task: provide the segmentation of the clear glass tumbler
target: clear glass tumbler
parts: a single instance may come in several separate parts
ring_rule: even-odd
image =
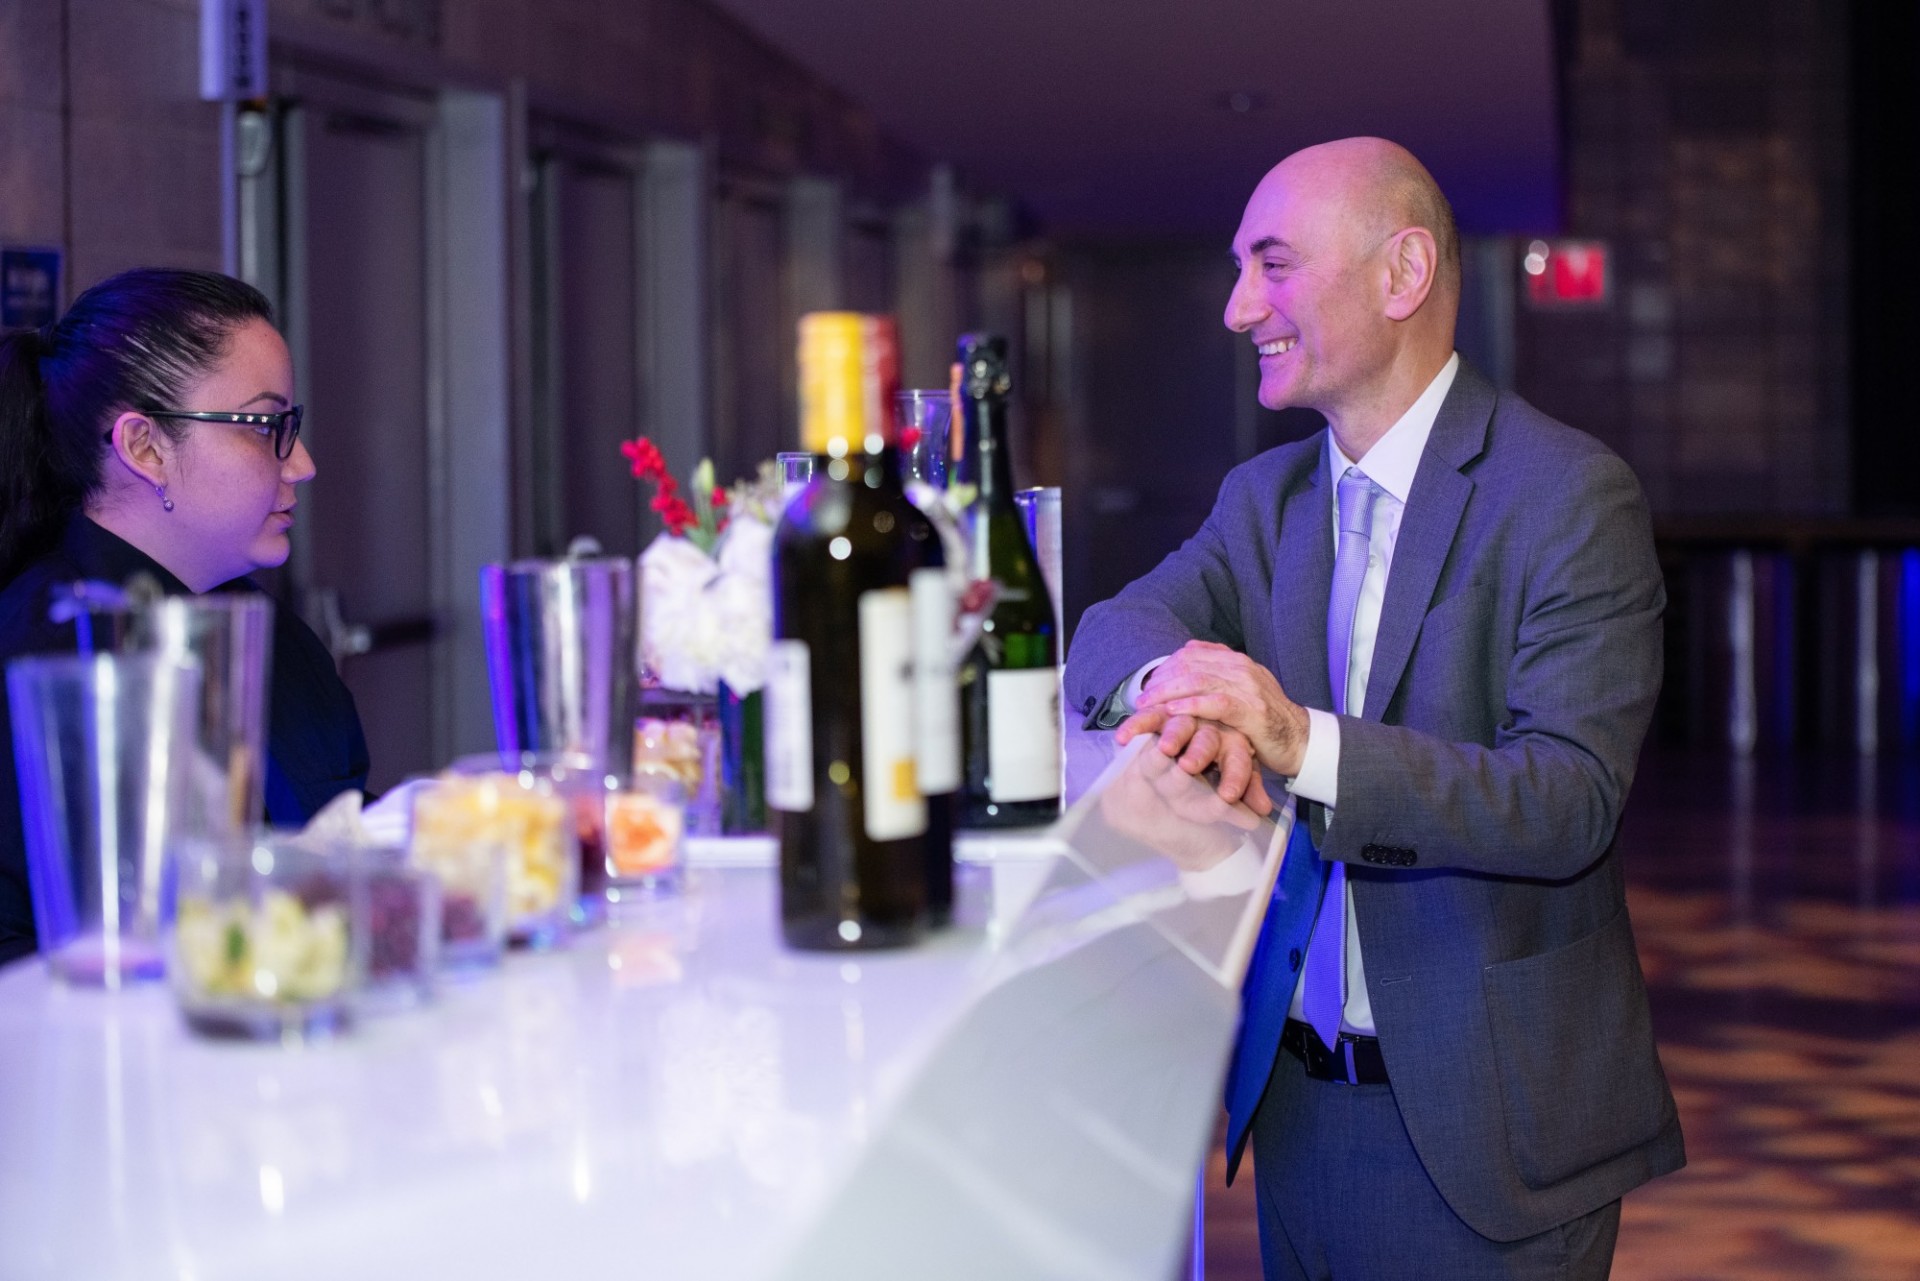
[[[808,452],[781,452],[776,455],[776,461],[781,473],[783,488],[783,501],[789,501],[812,480],[816,464],[816,456]]]
[[[182,819],[182,801],[196,756],[192,750],[200,684],[198,669],[151,653],[20,658],[7,666],[7,683],[28,870],[40,950],[57,976],[70,983],[111,986],[163,974],[162,933],[169,907],[163,889],[166,847]]]
[[[455,884],[467,885],[476,896],[487,893],[486,874],[503,856],[505,930],[511,942],[537,948],[555,946],[566,939],[578,895],[579,859],[574,818],[568,801],[552,779],[530,769],[506,772],[489,756],[490,767],[472,775],[450,774],[421,789],[414,798],[411,853],[414,861],[440,874],[447,893],[446,915],[453,917]]]
[[[610,879],[609,900],[617,904],[629,896],[667,893],[679,887],[684,867],[684,839],[686,832],[686,791],[678,781],[663,775],[640,773],[610,789],[605,799],[605,847]]]
[[[190,1028],[210,1035],[292,1040],[345,1027],[365,973],[368,936],[367,886],[346,851],[310,848],[284,835],[256,831],[252,836],[190,836],[178,842],[174,851],[178,898],[169,958],[170,981]]]

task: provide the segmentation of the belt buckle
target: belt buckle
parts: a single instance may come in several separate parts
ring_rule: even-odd
[[[1353,1050],[1353,1041],[1345,1034],[1337,1034],[1335,1047],[1327,1047],[1314,1030],[1309,1027],[1301,1042],[1306,1052],[1304,1056],[1309,1074],[1336,1083],[1355,1085],[1359,1084]]]

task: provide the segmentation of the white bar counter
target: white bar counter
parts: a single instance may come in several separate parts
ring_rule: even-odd
[[[362,1278],[1013,1278],[1167,1278],[1185,1246],[1195,1171],[1213,1130],[1244,970],[1290,822],[1254,823],[1151,754],[1128,752],[1044,839],[965,841],[955,926],[904,952],[831,955],[790,952],[779,942],[775,875],[746,847],[708,846],[680,896],[618,909],[612,922],[549,954],[512,954],[496,972],[446,986],[428,1008],[365,1020],[340,1038],[295,1046],[209,1041],[188,1033],[164,986],[114,993],[60,988],[34,959],[0,970],[0,1277],[233,1281]]]

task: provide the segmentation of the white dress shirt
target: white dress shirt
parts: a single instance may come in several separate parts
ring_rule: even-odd
[[[1371,512],[1368,562],[1357,602],[1349,653],[1345,706],[1354,717],[1362,714],[1386,586],[1406,502],[1434,422],[1458,370],[1459,356],[1453,355],[1417,399],[1360,460],[1349,459],[1329,436],[1329,520],[1338,541],[1337,485],[1341,476],[1356,463],[1381,492]],[[1340,742],[1339,718],[1330,712],[1308,708],[1310,727],[1302,765],[1288,788],[1295,795],[1327,806],[1330,823],[1336,820]],[[1342,1029],[1370,1036],[1375,1031],[1349,882],[1345,902],[1347,994]],[[1122,689],[1120,700],[1130,711],[1158,659],[1142,667]],[[1290,1005],[1290,1017],[1303,1020],[1304,963]]]
[[[1337,493],[1338,479],[1357,463],[1381,492],[1372,509],[1368,561],[1356,606],[1349,654],[1345,705],[1351,715],[1360,716],[1365,707],[1370,668],[1397,537],[1413,480],[1441,405],[1457,373],[1459,358],[1455,353],[1402,417],[1358,460],[1348,459],[1330,435],[1329,442],[1330,493]],[[1326,710],[1308,709],[1310,729],[1302,766],[1289,787],[1295,795],[1322,803],[1329,809],[1329,825],[1337,819],[1338,768],[1340,743],[1339,718]],[[1346,881],[1344,902],[1346,991],[1342,1030],[1373,1036],[1375,1029],[1352,898],[1352,882]],[[1304,1021],[1303,1000],[1306,967],[1303,963],[1288,1015]],[[1329,505],[1336,543],[1338,538],[1337,496]]]

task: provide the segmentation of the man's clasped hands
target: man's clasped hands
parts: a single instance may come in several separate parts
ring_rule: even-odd
[[[1290,778],[1299,772],[1308,739],[1309,719],[1306,710],[1291,700],[1269,670],[1242,653],[1215,642],[1193,640],[1155,667],[1136,701],[1136,711],[1116,729],[1116,743],[1124,745],[1142,734],[1158,734],[1157,750],[1193,777],[1217,769],[1216,793],[1224,802],[1244,804],[1256,814],[1267,815],[1274,809],[1259,770]]]

